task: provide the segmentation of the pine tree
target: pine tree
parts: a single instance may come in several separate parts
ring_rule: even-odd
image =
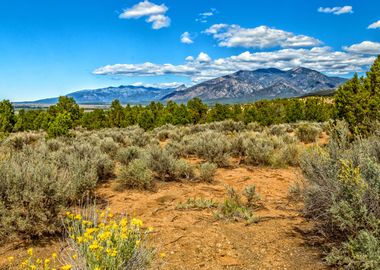
[[[358,134],[366,134],[370,131],[373,121],[380,121],[380,55],[375,61],[370,70],[367,74],[366,78],[361,78],[359,79],[356,73],[354,77],[339,88],[335,96],[335,100],[336,116],[341,119],[345,119],[349,125],[351,132]]]

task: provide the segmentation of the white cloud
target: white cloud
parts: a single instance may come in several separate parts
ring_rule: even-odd
[[[218,11],[214,8],[210,9],[210,11],[202,12],[204,13],[199,13],[198,17],[195,21],[203,23],[207,23],[208,22],[208,18],[214,16],[217,12]]]
[[[201,52],[196,59],[197,62],[202,63],[208,63],[212,61],[211,57],[207,54],[203,52]]]
[[[184,59],[187,61],[194,61],[194,57],[193,56],[189,56]]]
[[[168,10],[165,4],[158,5],[148,1],[148,0],[139,3],[135,5],[130,8],[124,10],[122,14],[119,15],[119,18],[124,19],[137,19],[143,17],[147,17],[146,22],[152,23],[152,29],[159,29],[170,26],[171,21],[169,17],[165,15]]]
[[[335,51],[328,47],[315,47],[310,49],[301,48],[301,49],[288,48],[274,51],[262,52],[251,52],[247,51],[238,55],[212,60],[206,53],[202,53],[195,59],[192,57],[187,57],[185,63],[181,65],[145,63],[143,64],[123,64],[109,65],[96,69],[93,73],[97,75],[122,76],[138,77],[139,76],[154,76],[171,75],[191,78],[194,83],[233,73],[239,70],[253,70],[261,68],[268,68],[272,67],[284,70],[301,66],[329,74],[343,75],[353,72],[364,72],[375,60],[375,56],[341,51]]]
[[[177,88],[185,84],[181,82],[177,82],[159,83],[155,83],[153,84],[140,82],[136,82],[129,85],[140,87],[140,86],[145,87],[159,88],[163,89],[170,88]]]
[[[347,14],[353,13],[353,9],[352,6],[344,6],[342,7],[331,7],[333,8],[325,7],[327,8],[320,7],[318,10],[318,12],[325,13],[331,13],[336,15]]]
[[[346,47],[344,47],[344,51],[345,50],[352,53],[362,54],[366,54],[375,55],[380,54],[380,43],[368,41],[363,41],[363,42]]]
[[[192,44],[194,42],[191,37],[189,32],[184,32],[181,36],[181,42],[187,44]]]
[[[284,47],[282,48],[291,47],[310,47],[320,45],[322,42],[315,38],[303,35],[296,35],[292,33],[277,29],[271,28],[267,26],[261,26],[254,28],[243,28],[238,25],[216,24],[205,30],[205,33],[211,35],[219,42],[219,46],[224,47],[234,47],[257,48]]]
[[[378,22],[375,22],[368,26],[368,29],[380,29],[380,20],[376,21]]]

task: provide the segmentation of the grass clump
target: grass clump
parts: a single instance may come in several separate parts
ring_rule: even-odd
[[[218,219],[233,220],[237,221],[241,219],[245,220],[249,224],[253,223],[258,222],[258,218],[254,214],[249,204],[243,204],[240,196],[233,187],[227,187],[227,197],[222,204],[219,205],[218,209],[215,213],[215,215]]]
[[[195,209],[196,210],[209,209],[217,207],[218,203],[212,200],[213,199],[195,198],[189,198],[186,202],[180,203],[177,205],[176,209],[181,210]]]

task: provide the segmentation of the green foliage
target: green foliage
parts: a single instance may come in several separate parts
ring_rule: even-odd
[[[0,102],[0,132],[11,132],[15,123],[15,115],[13,106],[9,100],[2,100],[4,101]]]
[[[216,164],[206,162],[206,163],[201,164],[199,167],[199,179],[202,181],[210,183],[212,182],[217,169],[217,165],[214,165]]]
[[[378,56],[367,75],[365,78],[363,77],[359,79],[357,74],[350,80],[340,87],[335,96],[336,112],[338,118],[346,120],[351,131],[356,134],[368,134],[371,130],[372,122],[380,120],[380,56]]]
[[[31,238],[57,234],[61,229],[61,222],[59,214],[63,209],[94,190],[99,181],[113,170],[113,165],[99,150],[86,143],[67,143],[62,142],[62,146],[55,151],[51,151],[42,138],[31,145],[25,145],[15,152],[12,148],[2,148],[3,156],[0,162],[0,199],[0,240],[6,240],[13,236]]]
[[[71,116],[67,113],[59,113],[52,123],[50,123],[47,132],[49,138],[54,138],[64,136],[68,136],[72,127],[73,123]]]
[[[329,263],[347,269],[377,269],[380,262],[378,254],[378,242],[372,239],[379,239],[380,225],[380,177],[380,142],[378,136],[371,136],[365,139],[358,137],[351,142],[347,136],[348,131],[343,123],[339,123],[329,133],[331,134],[330,141],[326,149],[315,147],[310,148],[301,160],[301,166],[304,173],[309,182],[305,191],[305,211],[306,215],[316,220],[321,233],[329,241],[334,240],[336,248],[333,249],[327,259]]]
[[[303,124],[299,126],[296,131],[296,134],[299,140],[305,143],[311,143],[316,142],[317,138],[318,138],[322,131],[321,129],[310,124]]]
[[[258,219],[253,213],[250,205],[245,205],[242,203],[240,195],[236,192],[234,188],[230,187],[227,187],[227,197],[222,204],[219,205],[218,209],[215,213],[215,216],[220,219],[233,220],[237,221],[237,220],[241,219],[245,220],[248,224],[258,222]]]
[[[151,189],[153,186],[153,176],[152,172],[148,167],[145,161],[138,159],[136,159],[131,161],[127,167],[123,167],[120,173],[119,178],[119,184],[117,189],[127,188],[146,189]]]
[[[209,209],[214,208],[218,206],[218,203],[212,200],[213,199],[195,198],[189,198],[186,202],[180,203],[177,205],[176,209],[181,210],[187,210],[191,209],[196,210]]]

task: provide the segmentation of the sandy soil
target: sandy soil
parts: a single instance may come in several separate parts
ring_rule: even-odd
[[[153,226],[155,230],[149,241],[150,245],[156,248],[159,253],[166,253],[165,258],[159,260],[150,268],[175,270],[184,269],[310,269],[316,270],[325,269],[318,249],[307,245],[306,241],[299,232],[312,227],[301,215],[302,203],[291,203],[288,198],[288,188],[296,181],[302,181],[302,176],[297,168],[280,169],[239,167],[230,169],[218,169],[214,183],[209,184],[201,183],[158,183],[156,192],[127,190],[123,192],[115,192],[110,182],[99,187],[97,194],[106,201],[113,212],[118,213],[125,213],[142,219],[146,226]],[[256,185],[262,201],[262,207],[254,213],[261,219],[258,223],[252,224],[247,226],[244,221],[228,221],[217,220],[212,213],[216,210],[176,210],[177,203],[184,202],[189,198],[200,197],[222,202],[226,196],[226,185],[231,186],[241,192],[247,185]],[[0,248],[0,270],[9,255],[20,257],[29,246],[25,246],[21,243],[9,245]],[[39,243],[35,250],[37,254],[46,255],[59,250],[59,245],[55,240],[44,243]]]
[[[290,203],[288,197],[288,189],[294,182],[302,180],[298,169],[293,168],[285,169],[251,168],[240,167],[233,169],[219,169],[215,178],[215,182],[210,184],[198,183],[159,183],[157,192],[126,191],[121,193],[115,193],[109,183],[99,188],[98,194],[109,201],[109,207],[115,212],[122,213],[126,212],[143,220],[147,226],[152,226],[156,229],[150,243],[159,251],[166,254],[163,264],[151,266],[155,269],[325,269],[318,250],[307,245],[305,240],[297,231],[308,229],[311,225],[299,214],[303,206],[299,203]],[[178,203],[186,201],[188,198],[201,197],[222,202],[226,195],[225,185],[231,186],[240,191],[249,185],[256,185],[257,190],[261,197],[263,207],[255,213],[262,220],[258,223],[247,226],[244,221],[238,222],[230,222],[218,220],[213,215],[214,210],[203,210],[199,211],[185,210],[175,210]]]

